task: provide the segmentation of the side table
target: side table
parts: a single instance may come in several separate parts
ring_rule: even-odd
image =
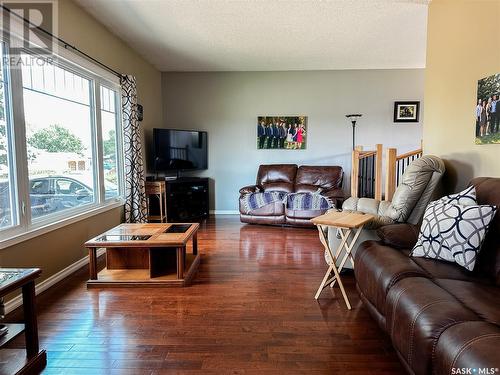
[[[320,240],[327,252],[329,253],[331,260],[329,267],[319,287],[315,296],[316,301],[318,299],[323,289],[329,284],[333,287],[336,281],[337,281],[347,307],[350,311],[351,306],[339,274],[345,263],[349,258],[353,264],[353,260],[351,252],[365,224],[373,219],[374,215],[351,212],[338,212],[332,211],[310,220],[317,226]],[[341,242],[335,252],[330,247],[325,233],[328,226],[338,228],[341,238]],[[344,249],[345,253],[338,267],[337,265],[337,259],[339,259]],[[348,238],[353,234],[352,239]]]
[[[35,283],[35,279],[40,276],[41,270],[37,268],[0,268],[0,297],[4,297],[17,289],[21,288],[22,292],[24,319],[24,323],[4,323],[8,330],[6,334],[0,337],[0,374],[9,374],[24,375],[39,374],[45,368],[47,360],[46,351],[39,348],[38,330],[36,308]],[[24,331],[25,338],[25,349],[19,348],[3,348]]]
[[[147,216],[148,222],[158,221],[162,223],[167,221],[167,204],[166,181],[146,181],[145,186],[147,202]],[[151,198],[152,196],[157,197],[158,201],[158,212],[152,213],[152,205]]]

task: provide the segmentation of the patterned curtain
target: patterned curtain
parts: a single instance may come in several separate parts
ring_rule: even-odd
[[[123,128],[123,134],[125,165],[125,193],[126,197],[125,210],[125,221],[128,223],[142,223],[147,221],[147,206],[145,190],[145,179],[141,140],[141,135],[137,111],[137,95],[136,80],[134,76],[124,74],[121,78],[122,108]]]

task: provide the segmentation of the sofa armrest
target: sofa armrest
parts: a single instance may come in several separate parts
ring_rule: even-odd
[[[500,330],[497,325],[483,321],[465,321],[451,324],[439,337],[433,353],[433,373],[438,374],[444,374],[461,373],[456,369],[471,369],[470,373],[475,374],[481,373],[478,371],[472,371],[472,369],[490,369],[490,371],[482,371],[486,374],[489,373],[494,374],[499,372],[494,370],[499,367],[498,352],[498,348],[500,345]]]
[[[383,226],[377,229],[377,234],[380,238],[383,244],[397,249],[412,249],[417,241],[419,233],[419,227],[415,225],[411,224],[394,224]]]
[[[376,229],[384,225],[395,224],[395,221],[389,217],[385,215],[386,209],[390,206],[391,202],[387,201],[380,201],[375,199],[369,198],[358,198],[350,197],[343,203],[342,208],[343,211],[359,212],[373,215],[376,217],[364,227],[367,229]]]
[[[249,193],[253,193],[257,192],[261,190],[260,186],[256,185],[250,185],[248,186],[242,187],[239,191],[240,195],[244,195]]]

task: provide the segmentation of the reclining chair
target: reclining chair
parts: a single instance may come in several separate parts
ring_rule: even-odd
[[[437,186],[445,171],[444,163],[440,158],[430,155],[425,155],[409,164],[401,178],[401,181],[395,192],[391,201],[381,201],[370,198],[360,198],[350,197],[342,204],[342,210],[372,214],[376,217],[364,227],[357,241],[357,245],[368,240],[380,240],[375,231],[381,226],[398,223],[410,223],[416,225],[420,223],[426,207],[433,197]],[[335,228],[329,227],[327,231],[330,248],[335,251],[341,243]],[[330,255],[325,251],[325,260],[330,263]],[[349,261],[344,267],[350,268]],[[356,252],[356,246],[352,254]]]

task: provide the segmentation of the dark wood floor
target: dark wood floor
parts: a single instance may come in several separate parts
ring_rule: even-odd
[[[203,225],[198,238],[202,260],[195,284],[188,288],[87,290],[85,283],[88,276],[86,267],[38,297],[41,347],[48,351],[48,366],[43,374],[159,374],[184,373],[287,374],[291,373],[324,374],[404,374],[403,370],[389,342],[359,301],[352,276],[344,278],[354,310],[347,311],[338,288],[325,290],[318,302],[312,298],[326,269],[322,249],[315,230],[244,225],[240,224],[236,216],[220,216]],[[20,312],[15,312],[8,318],[16,320]],[[21,337],[15,345],[22,345]]]

